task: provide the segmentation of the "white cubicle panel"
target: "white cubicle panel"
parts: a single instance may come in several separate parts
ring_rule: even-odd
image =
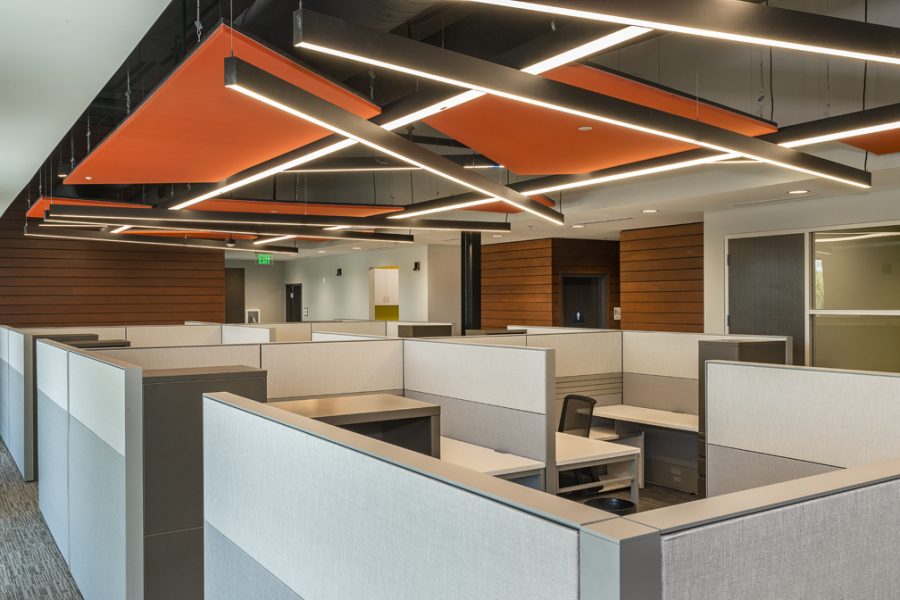
[[[805,367],[710,361],[707,365],[707,390],[706,394],[708,485],[712,495],[816,473],[839,467],[844,468],[900,456],[900,437],[897,433],[897,425],[900,421],[900,374],[826,369]]]
[[[622,369],[622,333],[617,331],[583,332],[575,333],[526,335],[527,347],[552,348],[556,351],[556,377],[565,377],[597,374],[620,373]]]
[[[111,362],[70,350],[68,354],[69,396],[67,466],[53,465],[54,470],[67,469],[68,561],[73,578],[85,598],[103,600],[134,599],[143,598],[142,564],[143,560],[143,521],[141,512],[132,508],[142,506],[143,494],[140,466],[143,460],[143,449],[133,444],[126,433],[131,420],[141,418],[141,369]],[[42,486],[39,494],[59,493],[59,489],[46,489]],[[42,507],[59,498],[41,500]],[[61,456],[56,452],[48,461]]]
[[[221,325],[221,342],[223,345],[236,344],[252,344],[269,343],[275,341],[275,331],[267,326],[231,325]]]
[[[231,345],[189,346],[138,348],[114,348],[91,351],[87,354],[103,356],[122,361],[150,370],[159,369],[192,368],[238,365],[260,368],[260,344],[233,344]]]
[[[32,335],[18,330],[9,329],[7,334],[8,350],[7,376],[8,386],[8,436],[5,442],[12,458],[21,476],[27,481],[34,480],[34,405],[33,374]]]
[[[405,340],[403,353],[405,396],[441,405],[441,432],[446,437],[540,461],[548,466],[546,478],[549,487],[555,483],[555,446],[556,412],[554,350],[545,349],[462,344],[433,340]]]
[[[526,335],[522,334],[512,334],[510,335],[498,334],[496,335],[488,335],[476,336],[472,335],[440,338],[441,341],[455,343],[477,345],[510,346],[526,347],[527,343]]]
[[[366,335],[346,333],[316,332],[311,333],[311,341],[316,342],[350,341],[361,341],[384,340],[385,336]]]
[[[344,342],[322,342],[271,344],[261,346],[261,368],[267,370],[268,398],[306,397],[369,392],[402,390],[403,386],[403,340],[370,340],[366,343]]]
[[[311,322],[312,333],[319,332],[346,333],[354,334],[384,336],[386,335],[386,323],[383,321],[335,321],[331,322]]]
[[[146,326],[126,326],[125,337],[133,347],[186,346],[198,346],[218,344],[222,343],[221,332],[221,325],[150,325]]]
[[[229,395],[217,394],[204,399],[204,465],[206,598],[235,600],[253,597],[329,600],[363,599],[398,600],[485,598],[528,600],[574,600],[597,597],[581,589],[579,527],[514,502],[512,495],[544,501],[541,493],[449,465],[440,461],[285,412],[284,423],[271,405],[242,406],[229,403]],[[587,509],[560,499],[545,497],[549,507]],[[596,521],[609,516],[596,510]]]

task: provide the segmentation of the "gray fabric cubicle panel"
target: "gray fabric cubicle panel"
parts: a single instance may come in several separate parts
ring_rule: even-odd
[[[669,411],[697,415],[699,410],[698,399],[698,380],[694,378],[685,378],[626,372],[623,375],[623,398],[625,404],[652,409]]]
[[[519,600],[576,600],[579,596],[579,531],[474,492],[208,398],[204,402],[204,479],[205,521],[298,595],[309,600],[344,600],[355,598],[402,600],[477,598],[515,598]],[[210,565],[220,565],[229,560],[221,546],[210,541],[205,547]],[[219,590],[217,600],[244,599],[239,590]]]
[[[284,583],[237,546],[207,522],[204,528],[204,547],[206,559],[204,566],[205,597],[211,599],[236,599],[263,598],[267,600],[304,600]]]
[[[897,509],[897,500],[900,495],[900,481],[894,480],[662,536],[663,600],[830,600],[894,600],[900,596],[900,513]]]
[[[68,389],[68,353],[65,349],[39,340],[36,344],[37,393],[37,423],[38,471],[40,475],[40,484],[38,489],[40,510],[53,537],[64,559],[69,562],[68,449],[69,440]]]
[[[707,495],[711,497],[814,475],[836,470],[838,467],[781,457],[772,455],[709,444],[707,450],[708,472],[707,471],[708,484]]]
[[[547,460],[547,416],[508,408],[442,396],[406,390],[404,396],[441,406],[441,435],[447,437],[542,461]]]

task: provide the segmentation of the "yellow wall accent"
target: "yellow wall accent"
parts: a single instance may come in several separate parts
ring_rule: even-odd
[[[374,319],[384,321],[399,321],[399,305],[374,305]]]

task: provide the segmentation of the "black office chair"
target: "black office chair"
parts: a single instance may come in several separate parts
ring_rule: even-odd
[[[596,400],[590,397],[575,394],[571,394],[564,397],[558,430],[560,432],[583,437],[589,437],[591,427],[593,411],[596,404]]]
[[[564,433],[589,438],[593,412],[596,400],[589,397],[575,394],[571,394],[564,397],[558,431]],[[587,467],[559,473],[559,483],[561,487],[590,483],[596,479],[592,468]]]

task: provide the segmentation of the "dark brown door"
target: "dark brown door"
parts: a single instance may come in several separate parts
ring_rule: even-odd
[[[245,319],[245,274],[243,268],[225,268],[225,323],[243,323]]]
[[[285,322],[299,322],[303,320],[302,316],[302,284],[287,284],[285,287],[285,304],[286,308],[285,317]]]
[[[785,235],[732,239],[728,245],[728,316],[729,332],[733,334],[772,335],[790,335],[793,339],[793,362],[800,365],[804,364],[805,349],[804,256],[804,234]]]
[[[563,276],[562,282],[563,294],[562,302],[563,308],[563,317],[562,322],[565,327],[607,328],[606,307],[606,276]]]

